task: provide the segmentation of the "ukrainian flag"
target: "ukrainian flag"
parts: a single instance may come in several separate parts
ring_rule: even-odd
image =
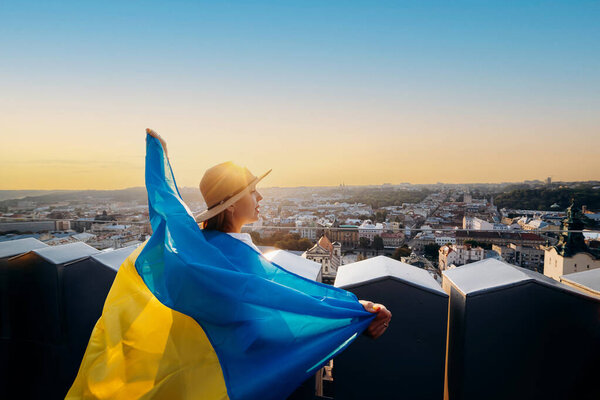
[[[76,379],[67,395],[67,399],[86,398],[109,399],[284,399],[298,386],[350,343],[368,326],[374,315],[365,311],[354,295],[346,291],[309,280],[289,272],[272,263],[244,243],[224,233],[201,230],[179,194],[170,165],[157,139],[147,136],[146,182],[153,235],[145,244],[132,253],[120,268],[105,303],[102,314],[93,331]]]

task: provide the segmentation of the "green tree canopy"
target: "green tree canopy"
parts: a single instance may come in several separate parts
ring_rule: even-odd
[[[373,248],[378,251],[384,249],[384,244],[383,240],[379,235],[375,235],[373,241]]]
[[[424,252],[426,257],[431,260],[436,258],[438,257],[438,253],[440,246],[434,243],[430,244],[428,244],[424,246]]]
[[[359,246],[363,248],[367,248],[370,247],[370,239],[369,239],[365,237],[360,237],[359,240]]]

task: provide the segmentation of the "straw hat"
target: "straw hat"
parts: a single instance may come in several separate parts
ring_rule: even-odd
[[[199,187],[208,209],[194,217],[197,222],[205,221],[217,215],[236,202],[240,199],[247,193],[253,190],[258,182],[271,172],[270,170],[258,177],[254,176],[247,168],[239,166],[229,161],[217,165],[207,170],[200,182]]]

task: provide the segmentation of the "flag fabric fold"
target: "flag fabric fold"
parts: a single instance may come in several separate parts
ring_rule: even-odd
[[[153,236],[123,263],[107,298],[102,315],[93,331],[77,377],[66,398],[284,399],[300,384],[341,351],[369,325],[375,315],[365,311],[354,295],[346,291],[298,276],[267,260],[248,245],[222,232],[201,230],[179,194],[171,167],[158,140],[147,135],[146,183]]]

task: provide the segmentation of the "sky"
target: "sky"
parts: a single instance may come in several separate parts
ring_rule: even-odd
[[[262,186],[308,186],[446,182],[453,183],[522,181],[526,179],[600,180],[600,1],[349,1],[32,1],[0,1],[0,189],[116,189],[144,185],[145,127],[153,128],[167,140],[170,159],[179,186],[197,186],[206,169],[227,159],[248,167],[256,175],[273,168]]]

